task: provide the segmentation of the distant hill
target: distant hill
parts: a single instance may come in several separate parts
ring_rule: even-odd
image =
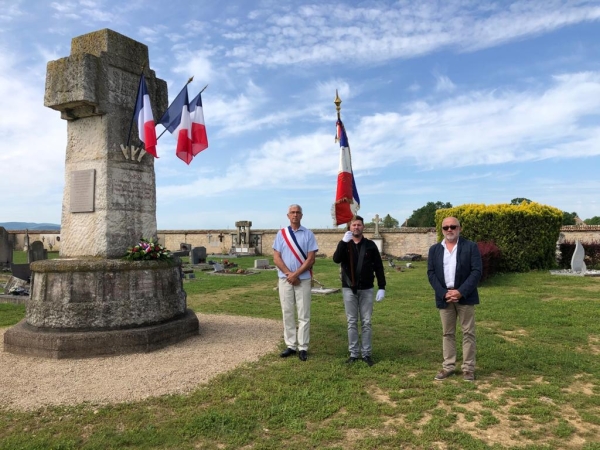
[[[27,229],[32,230],[60,230],[60,224],[42,223],[16,222],[3,222],[5,223],[0,223],[0,227],[4,227],[7,230],[23,230]]]

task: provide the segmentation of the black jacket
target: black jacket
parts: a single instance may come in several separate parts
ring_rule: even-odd
[[[357,270],[358,259],[361,246],[365,246],[365,253],[360,274],[355,273],[356,289],[362,290],[366,289],[370,289],[374,287],[374,280],[376,275],[379,289],[385,289],[386,283],[383,265],[380,253],[375,243],[363,236],[360,242],[356,245],[353,240],[348,243],[340,241],[333,256],[333,261],[341,264],[342,272],[347,275],[342,277],[342,286],[348,288],[352,288],[346,280],[351,280],[350,259],[350,252],[352,253],[354,270]]]
[[[457,252],[457,264],[455,276],[454,288],[460,292],[462,296],[458,303],[465,305],[470,305],[479,304],[479,298],[477,288],[482,272],[482,262],[480,253],[476,243],[459,237]],[[428,257],[428,275],[429,281],[435,292],[436,307],[440,309],[444,309],[448,306],[444,298],[448,290],[445,281],[443,264],[444,248],[440,242],[430,247]]]

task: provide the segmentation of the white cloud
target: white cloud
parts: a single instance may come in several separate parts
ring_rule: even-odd
[[[405,113],[389,112],[364,117],[348,134],[353,153],[354,170],[358,173],[407,163],[431,169],[444,167],[453,168],[477,165],[496,165],[511,162],[600,155],[600,124],[589,128],[580,124],[583,119],[600,111],[600,73],[575,73],[553,77],[554,85],[540,92],[473,92],[457,96],[438,103],[413,103]],[[230,166],[223,177],[202,175],[192,184],[173,185],[159,190],[161,197],[205,196],[225,193],[237,189],[264,189],[284,183],[292,172],[296,180],[307,180],[330,175],[337,171],[338,155],[332,148],[332,135],[319,132],[295,136],[285,136],[270,140],[257,149],[248,151],[243,160]],[[488,172],[476,176],[480,179],[499,175]],[[261,120],[256,120],[251,126],[260,126]],[[241,105],[229,111],[244,109]]]
[[[201,176],[192,183],[185,183],[160,188],[156,191],[160,201],[175,198],[185,198],[203,196],[209,196],[249,189],[268,190],[276,186],[285,185],[293,177],[295,184],[302,185],[304,189],[308,188],[305,181],[309,177],[325,173],[331,175],[337,173],[338,157],[337,153],[332,151],[332,136],[317,133],[295,137],[284,136],[267,142],[256,150],[248,149],[242,162],[230,165],[223,176]]]
[[[351,59],[354,63],[362,64],[421,55],[452,46],[460,51],[472,51],[547,32],[578,23],[600,21],[600,6],[593,3],[574,3],[563,1],[527,1],[515,2],[508,8],[499,5],[485,8],[466,1],[424,3],[403,1],[392,6],[377,3],[368,8],[345,5],[308,5],[291,11],[273,6],[268,10],[254,10],[248,17],[248,22],[237,26],[235,32],[225,31],[224,37],[238,41],[235,47],[226,51],[226,56],[244,60],[246,64],[267,65],[311,64],[332,64]],[[266,16],[267,26],[263,25]]]
[[[4,117],[0,125],[0,135],[4,136],[0,142],[0,167],[3,167],[3,174],[0,178],[0,191],[13,193],[18,189],[18,195],[4,195],[2,203],[3,210],[10,211],[15,220],[35,220],[39,217],[52,218],[53,222],[60,220],[60,209],[55,208],[61,201],[64,182],[64,157],[66,145],[66,123],[60,119],[60,113],[43,107],[40,102],[44,95],[44,78],[38,75],[44,72],[38,67],[26,73],[19,69],[17,57],[3,49],[0,65],[0,98],[13,98],[18,92],[19,102],[0,102],[0,117]]]
[[[442,75],[437,75],[436,78],[436,83],[435,90],[438,92],[451,92],[455,90],[456,86],[451,80],[448,76]]]
[[[0,1],[0,21],[6,22],[10,22],[20,17],[25,14],[20,7],[22,2],[17,0],[11,0],[7,1]]]
[[[600,149],[597,145],[600,127],[582,125],[587,117],[593,116],[597,117],[600,110],[600,74],[587,72],[554,77],[554,84],[546,90],[527,92],[473,92],[448,99],[440,103],[413,103],[405,114],[391,112],[363,118],[358,128],[371,130],[361,136],[360,144],[371,152],[367,167],[378,166],[377,161],[384,160],[389,162],[410,159],[425,167],[446,166],[452,167],[545,159],[551,157],[591,156],[600,154]]]

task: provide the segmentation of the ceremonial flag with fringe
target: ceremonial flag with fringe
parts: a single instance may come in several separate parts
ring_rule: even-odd
[[[357,213],[360,207],[360,201],[354,178],[352,169],[350,148],[345,128],[341,120],[339,118],[336,125],[337,129],[336,140],[339,140],[340,146],[340,162],[338,171],[337,186],[335,201],[331,210],[334,226],[349,223]]]

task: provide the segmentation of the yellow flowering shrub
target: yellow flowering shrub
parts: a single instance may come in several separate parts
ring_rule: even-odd
[[[435,218],[437,231],[439,240],[443,238],[441,227],[442,222],[445,217],[454,216],[460,221],[462,229],[461,235],[475,242],[490,241],[495,243],[502,253],[499,271],[507,272],[522,272],[534,269],[549,269],[555,265],[555,251],[562,221],[562,211],[553,207],[533,202],[524,202],[518,205],[504,204],[487,205],[483,204],[467,204],[451,208],[437,210]]]

